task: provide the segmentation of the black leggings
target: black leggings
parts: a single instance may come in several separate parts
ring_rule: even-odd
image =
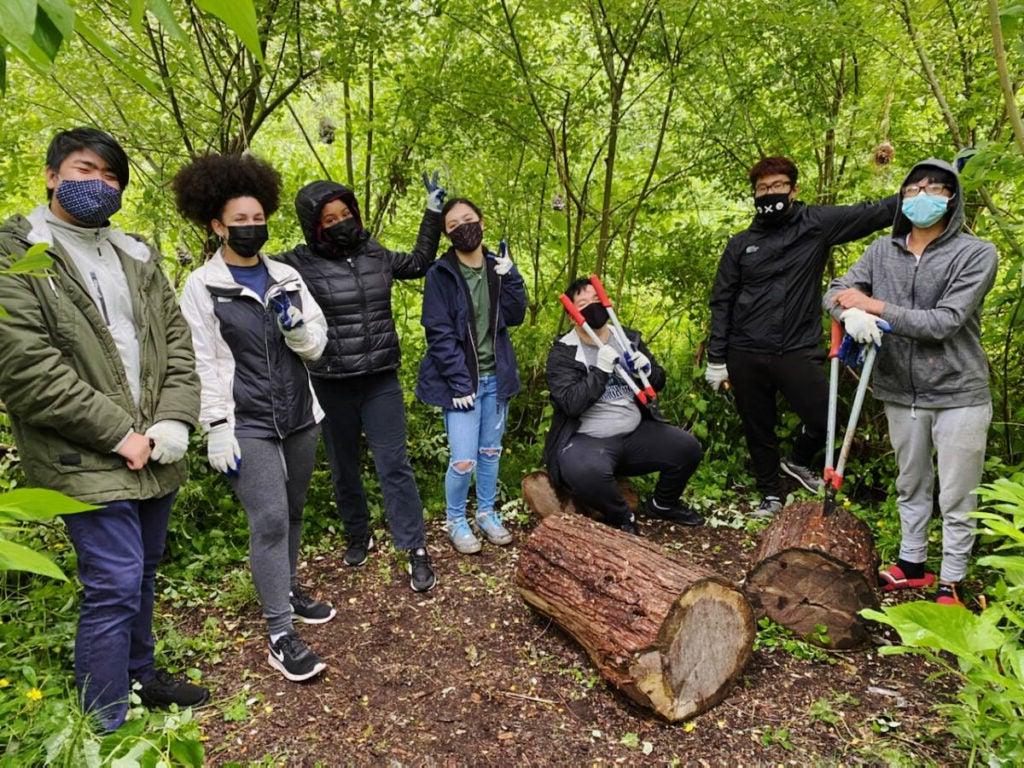
[[[634,431],[626,435],[608,438],[598,438],[576,433],[562,450],[558,462],[562,478],[573,494],[593,509],[602,512],[609,523],[617,524],[630,519],[629,509],[616,481],[616,475],[636,476],[661,471],[653,496],[660,506],[667,507],[677,504],[688,481],[698,466],[704,452],[696,438],[682,429],[660,421],[645,419]]]

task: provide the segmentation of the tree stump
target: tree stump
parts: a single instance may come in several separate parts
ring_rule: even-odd
[[[541,470],[529,473],[523,477],[521,484],[522,498],[528,507],[542,518],[559,513],[581,514],[598,520],[602,516],[563,489],[554,487],[546,471]],[[618,482],[629,509],[635,513],[639,503],[637,493],[627,478],[619,478]]]
[[[869,640],[867,624],[858,614],[864,608],[878,608],[876,585],[879,560],[868,526],[841,507],[825,517],[821,501],[805,501],[785,507],[764,531],[744,588],[758,617],[766,616],[816,645],[838,649],[854,648]],[[825,636],[821,636],[817,628],[826,627]]]
[[[557,514],[544,518],[521,548],[515,577],[521,594],[532,607],[553,620],[581,644],[601,674],[629,698],[672,722],[697,716],[722,700],[750,658],[755,632],[754,617],[746,598],[737,588],[707,570],[673,560],[659,546],[577,515]]]

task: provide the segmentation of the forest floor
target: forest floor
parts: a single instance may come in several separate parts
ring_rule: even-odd
[[[450,766],[473,765],[907,765],[963,763],[933,706],[947,699],[950,691],[927,677],[936,670],[914,656],[879,656],[877,646],[859,652],[823,653],[771,629],[761,629],[757,650],[738,684],[721,704],[686,724],[667,725],[607,686],[572,639],[526,605],[514,586],[517,545],[501,549],[485,545],[481,556],[459,556],[451,549],[440,525],[431,524],[429,535],[439,585],[429,594],[414,594],[393,552],[376,551],[361,569],[343,566],[340,552],[313,557],[303,565],[302,581],[338,608],[338,617],[323,626],[298,625],[302,635],[328,664],[327,672],[308,684],[290,684],[269,667],[261,617],[251,601],[243,610],[184,617],[181,632],[205,636],[220,649],[213,664],[199,664],[216,700],[200,713],[209,764]],[[642,533],[667,547],[674,557],[708,566],[728,578],[740,580],[750,563],[755,538],[742,529],[709,526],[688,530],[645,520]],[[513,528],[518,543],[529,531]]]

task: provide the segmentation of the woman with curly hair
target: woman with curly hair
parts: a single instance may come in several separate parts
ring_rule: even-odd
[[[173,182],[178,210],[185,218],[213,232],[222,244],[208,261],[188,276],[180,305],[191,330],[202,388],[200,422],[207,432],[209,464],[226,475],[248,517],[250,533],[250,565],[270,634],[268,663],[290,681],[306,680],[322,672],[326,665],[293,630],[293,618],[306,623],[325,623],[335,616],[334,608],[307,595],[299,585],[296,570],[306,493],[312,473],[321,414],[305,365],[320,358],[326,343],[326,319],[296,271],[282,263],[263,258],[259,251],[268,239],[267,218],[279,208],[280,176],[269,164],[255,157],[211,155],[199,158],[179,171]]]

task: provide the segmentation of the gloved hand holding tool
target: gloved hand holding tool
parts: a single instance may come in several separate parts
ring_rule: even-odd
[[[422,179],[427,192],[427,201],[426,205],[427,209],[435,212],[440,213],[443,207],[443,203],[447,193],[445,189],[439,183],[439,172],[435,170],[430,178],[425,171],[422,175]]]
[[[641,354],[627,337],[610,300],[598,275],[592,273],[590,281],[596,292],[599,300],[606,309],[612,325],[612,330],[624,351],[625,361],[630,372],[638,374],[643,385],[643,391],[649,400],[655,400],[657,395],[648,378],[651,368],[650,360],[645,356]]]
[[[826,445],[826,457],[824,474],[825,490],[826,495],[823,510],[825,515],[831,514],[835,508],[836,495],[842,484],[845,466],[853,441],[853,437],[881,339],[882,332],[890,332],[891,328],[888,323],[878,318],[873,318],[877,325],[879,343],[871,343],[863,357],[863,368],[855,395],[837,465],[833,467],[834,447],[837,414],[839,369],[841,349],[844,345],[842,327],[839,322],[833,319],[831,331],[829,399]],[[854,352],[855,358],[860,356]]]
[[[497,275],[504,276],[511,270],[513,263],[511,259],[508,255],[508,246],[506,240],[502,239],[500,242],[497,256],[495,258],[495,271]]]
[[[599,363],[601,360],[601,348],[607,346],[586,321],[582,314],[569,296],[563,293],[560,298],[564,307],[577,326],[583,329],[598,348]],[[649,402],[645,392],[641,390],[631,376],[630,377],[616,361],[611,368],[615,374],[628,386],[639,401],[645,405]]]
[[[302,313],[300,309],[291,304],[289,297],[284,290],[280,290],[267,297],[268,304],[277,316],[278,325],[289,346],[305,344],[308,334],[308,330],[305,325]]]

